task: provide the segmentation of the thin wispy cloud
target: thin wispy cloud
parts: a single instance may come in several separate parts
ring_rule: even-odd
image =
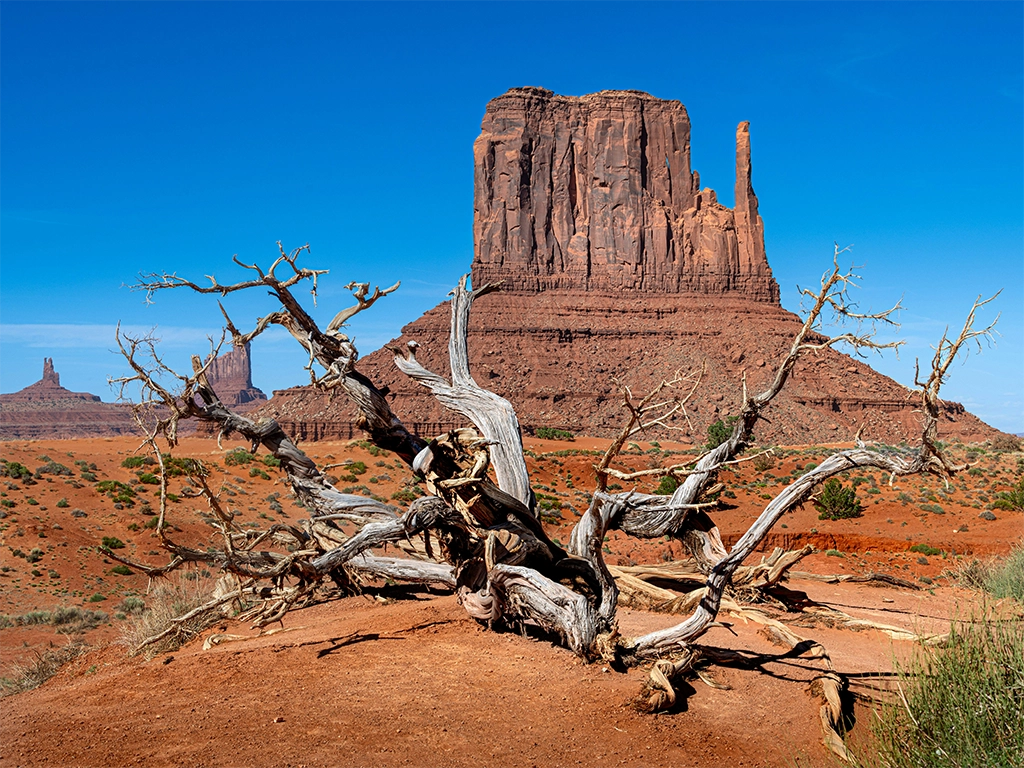
[[[116,346],[115,337],[117,326],[113,324],[0,324],[0,343],[25,346],[31,348],[84,348],[107,349]],[[178,326],[151,326],[130,325],[121,327],[121,333],[134,337],[152,336],[168,347],[182,347],[208,344],[211,337],[216,341],[220,338],[220,330],[193,328]]]

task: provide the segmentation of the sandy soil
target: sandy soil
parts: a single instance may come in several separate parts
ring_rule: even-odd
[[[116,618],[128,597],[145,597],[146,579],[138,574],[121,575],[96,550],[103,537],[119,537],[126,556],[155,564],[164,561],[141,503],[155,487],[138,481],[139,470],[120,466],[138,443],[119,439],[15,442],[0,444],[0,457],[34,469],[51,461],[67,466],[73,474],[43,474],[32,484],[0,477],[5,516],[0,522],[0,612],[12,617],[63,605],[104,612],[107,617],[84,637],[95,649],[71,663],[41,688],[6,698],[0,706],[0,765],[644,765],[701,766],[822,764],[829,759],[821,742],[817,703],[806,685],[822,662],[788,657],[749,624],[728,616],[702,640],[708,646],[741,650],[749,668],[714,666],[711,674],[731,690],[713,689],[698,681],[680,710],[660,716],[640,716],[630,707],[644,673],[584,664],[545,638],[484,631],[449,596],[393,587],[373,596],[336,599],[287,615],[280,631],[260,636],[231,620],[204,633],[252,637],[203,649],[201,640],[153,659],[127,658]],[[975,557],[1001,556],[1022,539],[1022,514],[995,510],[995,521],[977,517],[990,499],[1017,479],[1019,454],[976,455],[979,471],[946,489],[932,479],[910,478],[890,486],[878,473],[866,473],[857,490],[866,503],[863,518],[822,522],[811,504],[793,513],[775,530],[770,545],[813,544],[822,551],[801,562],[800,570],[833,573],[885,572],[918,582],[920,591],[792,580],[789,587],[856,617],[924,632],[945,631],[951,616],[970,615],[979,597],[956,586],[955,572]],[[598,441],[530,441],[530,469],[552,536],[565,541],[585,503]],[[189,439],[174,453],[217,463],[213,485],[246,523],[300,518],[277,471],[260,464],[228,466],[214,441]],[[855,691],[867,692],[910,647],[876,631],[853,632],[804,621],[797,633],[822,643]],[[787,474],[826,455],[822,449],[781,449],[773,467],[757,471],[749,461],[724,474],[726,508],[715,514],[727,541],[739,536]],[[388,499],[411,481],[396,456],[371,454],[365,446],[326,443],[303,446],[340,480]],[[52,625],[0,628],[0,675],[48,645],[68,642]],[[613,532],[605,549],[610,563],[640,563],[680,557],[678,545],[663,541],[638,543]],[[211,536],[202,503],[181,497],[169,511],[175,539],[202,542]],[[634,468],[686,459],[673,453],[686,446],[640,444],[627,463]],[[675,623],[670,616],[622,610],[622,633],[633,634]],[[101,480],[117,480],[136,489],[133,506],[121,505],[96,489]],[[858,705],[852,739],[863,738],[869,713]],[[934,546],[938,555],[909,551],[914,544]],[[348,461],[364,463],[367,471],[351,476]]]
[[[364,597],[338,600],[288,615],[282,632],[204,648],[200,642],[150,660],[126,659],[122,649],[113,645],[80,658],[39,689],[7,699],[0,717],[3,765],[307,765],[539,765],[640,765],[701,766],[820,765],[830,760],[822,744],[816,702],[807,692],[809,680],[824,667],[819,661],[790,658],[743,622],[709,632],[705,644],[744,651],[753,669],[714,667],[712,675],[731,690],[715,690],[698,682],[681,710],[657,716],[638,715],[629,705],[641,687],[642,673],[586,664],[546,640],[485,631],[468,618],[452,597],[408,594],[383,604]],[[825,644],[838,671],[851,677],[854,689],[867,689],[892,668],[893,643],[879,633],[815,628],[802,633]],[[942,626],[952,604],[950,596],[916,596],[884,611],[889,624]],[[826,587],[831,599],[856,616],[876,616],[879,596],[891,590],[846,585]],[[670,618],[624,610],[621,621],[624,632],[635,633],[664,625]],[[208,633],[255,634],[228,621]]]

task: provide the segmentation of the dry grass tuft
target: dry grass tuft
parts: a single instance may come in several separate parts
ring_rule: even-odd
[[[55,675],[61,667],[85,653],[90,647],[79,638],[73,638],[65,645],[34,651],[35,658],[27,663],[13,665],[9,677],[0,678],[0,698],[31,690],[41,685]]]
[[[128,616],[121,630],[121,643],[127,646],[133,654],[143,649],[144,642],[167,631],[166,637],[144,646],[148,656],[175,650],[221,619],[217,612],[206,612],[185,621],[181,618],[210,599],[215,589],[215,580],[193,572],[178,573],[177,578],[163,580],[145,599],[145,608],[133,615]]]

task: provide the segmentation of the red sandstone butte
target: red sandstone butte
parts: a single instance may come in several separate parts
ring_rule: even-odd
[[[739,410],[744,377],[751,392],[765,387],[800,326],[800,318],[779,306],[779,291],[765,255],[764,229],[753,188],[749,125],[741,122],[736,133],[735,209],[724,208],[690,168],[690,121],[683,105],[634,91],[607,91],[580,97],[559,96],[540,88],[516,88],[488,103],[475,147],[473,286],[501,281],[501,290],[475,302],[469,330],[470,368],[480,384],[511,400],[527,433],[545,425],[594,436],[612,436],[623,422],[617,381],[642,394],[678,369],[695,370],[707,363],[703,386],[689,407],[694,439],[703,441],[707,425]],[[862,428],[864,439],[894,442],[920,434],[918,402],[910,390],[846,355],[830,349],[805,357],[756,430],[762,443],[846,442]],[[446,375],[449,308],[446,302],[404,328],[402,337],[360,360],[359,369],[390,392],[397,415],[427,438],[464,423],[396,370],[389,350],[417,340],[419,361]],[[300,439],[345,439],[361,436],[349,403],[303,386],[278,392],[261,411]],[[998,433],[955,403],[945,403],[940,428],[943,439],[984,440]]]
[[[7,440],[15,439],[70,438],[132,434],[137,430],[128,408],[122,405],[102,402],[97,395],[73,392],[61,386],[59,375],[54,368],[52,358],[44,358],[43,373],[41,380],[15,393],[0,395],[0,439]]]
[[[251,352],[249,343],[241,347],[236,347],[214,359],[207,369],[207,378],[223,403],[234,410],[243,412],[259,406],[267,401],[266,394],[253,385],[251,375]]]

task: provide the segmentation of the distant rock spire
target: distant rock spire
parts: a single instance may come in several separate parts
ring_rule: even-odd
[[[44,358],[43,373],[41,382],[54,385],[55,386],[60,386],[60,381],[59,374],[55,371],[52,358]]]
[[[760,264],[767,264],[764,242],[764,232],[763,223],[758,211],[758,201],[752,186],[751,153],[749,127],[749,122],[744,121],[739,124],[736,133],[736,162],[735,205],[734,209],[736,234],[739,256],[739,272],[757,269]]]

